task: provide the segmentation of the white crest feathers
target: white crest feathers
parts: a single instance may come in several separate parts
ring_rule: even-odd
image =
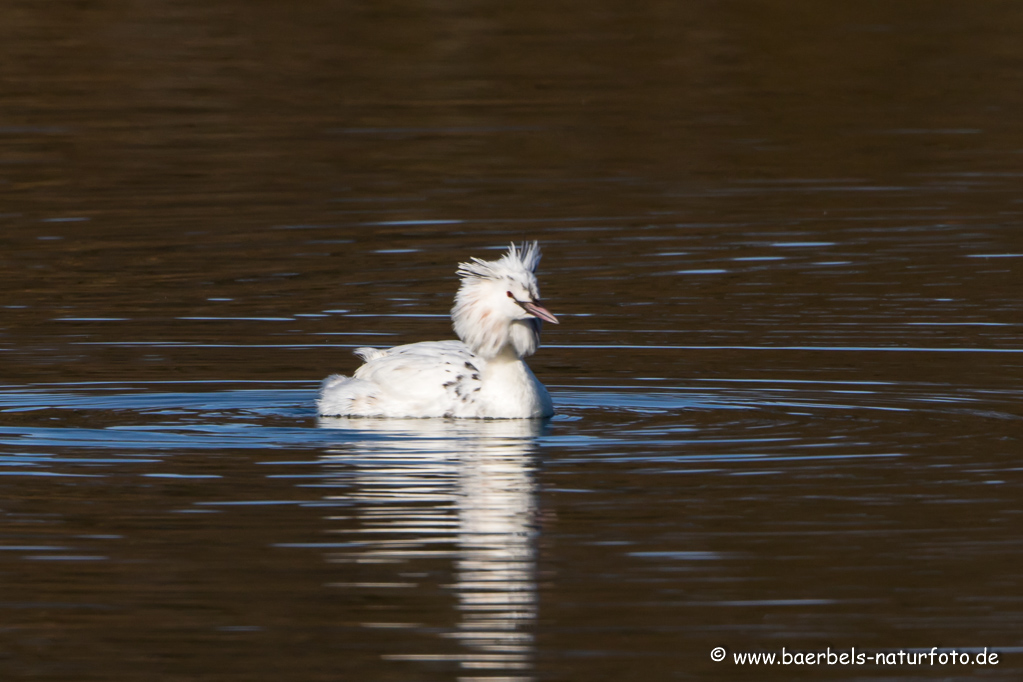
[[[523,271],[534,274],[541,260],[541,251],[538,241],[524,242],[521,247],[511,244],[508,251],[497,261],[487,261],[474,257],[468,262],[460,263],[456,274],[463,278],[496,279],[507,276],[514,276]]]

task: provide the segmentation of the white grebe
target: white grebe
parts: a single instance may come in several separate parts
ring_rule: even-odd
[[[461,282],[451,314],[454,330],[460,340],[415,343],[387,349],[359,348],[354,352],[366,361],[350,378],[336,374],[324,380],[317,405],[320,416],[498,418],[513,419],[550,417],[554,409],[548,393],[523,360],[538,349],[542,320],[557,324],[559,320],[541,305],[535,272],[542,254],[536,241],[518,248],[513,243],[503,257],[493,262],[475,258],[458,266]]]

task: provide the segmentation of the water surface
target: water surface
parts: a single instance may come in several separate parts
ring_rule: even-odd
[[[1022,10],[1003,4],[979,13],[953,2],[764,6],[752,3],[539,4],[307,5],[284,12],[275,3],[187,2],[97,6],[57,2],[13,8],[0,30],[0,364],[0,672],[5,680],[243,680],[1020,679],[1023,605],[1019,445],[1023,414],[1021,135],[1019,131]],[[541,290],[562,324],[548,327],[531,367],[550,389],[559,414],[547,422],[317,419],[313,403],[320,378],[356,368],[352,348],[449,338],[456,263],[529,237],[542,240]],[[732,652],[855,648],[869,652],[940,647],[1001,652],[998,665],[738,667]]]

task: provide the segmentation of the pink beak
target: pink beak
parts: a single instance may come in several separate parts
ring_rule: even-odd
[[[535,317],[554,324],[559,324],[558,319],[538,302],[525,302],[520,304],[526,311]]]

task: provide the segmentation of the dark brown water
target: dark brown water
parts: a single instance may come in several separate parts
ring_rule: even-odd
[[[1017,3],[869,2],[424,3],[11,2],[0,29],[0,679],[56,681],[883,679],[1019,680],[1023,674],[1023,303],[1023,9]],[[551,390],[559,416],[541,423],[316,420],[313,402],[320,378],[356,367],[351,348],[448,338],[455,263],[528,237],[543,241],[543,296],[560,319],[531,365]],[[739,666],[734,654],[790,651],[996,650],[998,664]]]

